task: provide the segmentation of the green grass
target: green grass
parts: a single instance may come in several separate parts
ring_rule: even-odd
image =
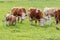
[[[16,1],[16,0],[15,1],[13,0],[13,1],[0,1],[0,40],[60,40],[60,30],[56,30],[55,26],[54,26],[55,24],[53,22],[54,22],[54,19],[52,18],[52,21],[51,22],[53,23],[49,26],[46,23],[45,26],[42,27],[41,26],[33,26],[33,25],[30,25],[29,19],[27,17],[22,24],[21,23],[17,23],[16,26],[4,26],[4,23],[1,21],[4,20],[4,16],[6,13],[11,11],[11,8],[13,8],[13,7],[25,7],[27,11],[29,9],[29,7],[36,7],[36,8],[39,8],[43,10],[43,8],[47,6],[47,7],[57,7],[57,8],[60,7],[60,0],[19,0],[19,1]],[[60,23],[59,24],[60,24]],[[60,26],[60,25],[59,25]],[[60,27],[59,27],[60,28]]]

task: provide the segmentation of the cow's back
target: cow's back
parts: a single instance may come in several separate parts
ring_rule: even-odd
[[[16,7],[11,10],[11,11],[14,16],[22,16],[22,13],[25,13],[26,15],[26,11],[25,8]]]
[[[42,10],[38,10],[34,8],[35,9],[31,9],[29,10],[30,12],[30,17],[33,19],[39,19],[43,17],[43,15],[41,11]]]
[[[11,12],[15,17],[18,13],[18,8],[12,8]]]

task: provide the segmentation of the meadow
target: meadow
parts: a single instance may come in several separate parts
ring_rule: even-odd
[[[42,27],[37,25],[30,25],[30,23],[28,17],[25,19],[23,23],[17,23],[16,26],[5,26],[4,22],[1,21],[5,19],[5,15],[6,13],[11,11],[11,8],[16,7],[25,7],[27,11],[30,7],[32,7],[39,8],[43,10],[45,6],[46,7],[55,7],[60,8],[60,0],[14,0],[12,1],[0,1],[0,40],[60,40],[60,30],[56,30],[54,22],[54,18],[52,18],[51,23],[50,25],[44,24],[46,25]],[[58,25],[60,26],[60,22]],[[28,10],[27,13],[28,15]],[[59,28],[60,28],[60,27],[59,26]]]

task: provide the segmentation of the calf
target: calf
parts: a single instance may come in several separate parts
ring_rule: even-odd
[[[8,21],[8,25],[16,25],[16,17],[12,15],[8,14],[6,14],[6,24]]]

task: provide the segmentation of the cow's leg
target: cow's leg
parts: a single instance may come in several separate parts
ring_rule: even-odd
[[[47,23],[48,23],[49,26],[51,23],[51,17],[50,16],[46,16],[46,18],[45,18]]]
[[[13,24],[12,20],[10,25],[12,26]]]
[[[11,23],[13,24],[14,27],[16,24],[16,22]]]
[[[18,15],[18,22],[19,24],[20,17]]]
[[[56,21],[56,25],[55,25],[57,30],[59,30],[58,25],[58,21]]]
[[[41,23],[41,26],[44,26],[44,21],[45,21],[42,17],[39,22],[40,25]]]
[[[14,25],[16,25],[16,19],[14,22]]]
[[[21,21],[20,22],[22,23],[24,19],[21,17]]]
[[[33,24],[33,20],[30,20],[30,24]]]
[[[16,22],[14,22],[14,25],[16,25]]]
[[[5,25],[8,26],[9,26],[9,21],[6,17],[5,21]]]
[[[6,26],[9,26],[9,21],[5,21]]]
[[[37,24],[37,20],[35,20],[35,24]]]
[[[23,12],[21,16],[21,24],[22,22],[25,18],[26,14]]]
[[[29,18],[30,24],[33,24],[33,19]]]
[[[9,26],[11,26],[12,22],[10,20],[9,22]]]
[[[23,20],[21,17],[21,22],[22,24]]]
[[[12,27],[13,26],[15,25],[15,21],[12,20],[11,23]]]

